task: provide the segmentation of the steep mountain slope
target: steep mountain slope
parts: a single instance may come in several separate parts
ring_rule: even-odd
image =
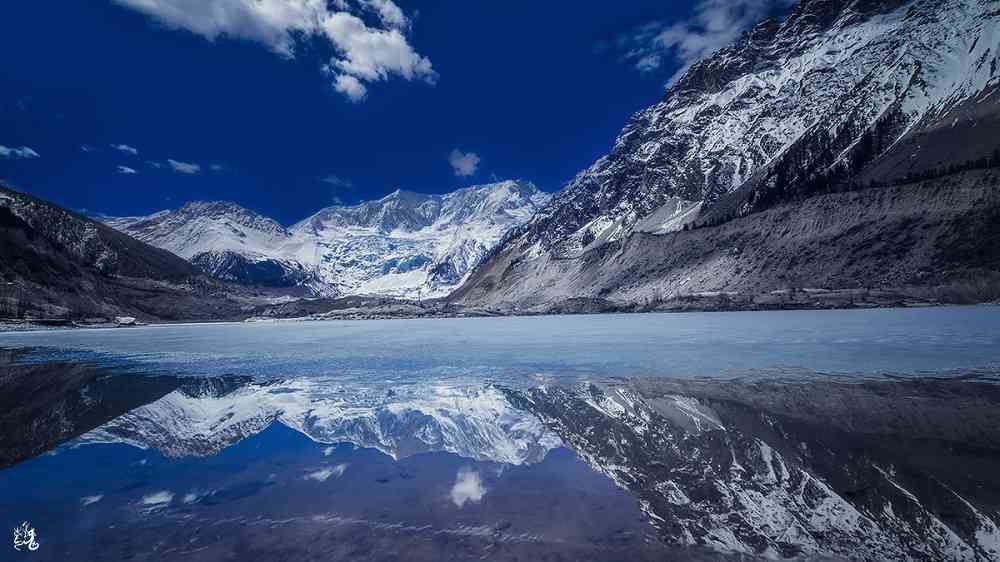
[[[146,217],[102,218],[108,224],[139,239],[171,251],[187,259],[212,276],[222,279],[269,286],[304,286],[323,296],[364,294],[413,297],[443,296],[460,283],[478,260],[511,228],[524,223],[548,200],[546,195],[527,182],[508,181],[466,188],[441,196],[397,191],[381,199],[352,206],[332,206],[288,228],[232,203],[195,202],[173,211],[165,211]]]
[[[463,189],[441,196],[397,191],[380,200],[351,207],[329,207],[291,227],[298,244],[293,253],[297,259],[314,267],[318,277],[341,294],[371,294],[391,296],[444,296],[464,280],[471,268],[510,229],[526,222],[549,198],[528,182],[506,181]]]
[[[0,187],[0,283],[12,283],[19,287],[19,314],[40,317],[66,317],[127,315],[142,318],[204,318],[232,316],[239,307],[226,299],[221,288],[198,278],[198,272],[191,264],[167,251],[145,244],[105,225],[29,195]]]
[[[990,0],[920,0],[881,2],[861,0],[804,0],[782,21],[766,20],[729,47],[693,66],[667,93],[663,101],[634,116],[615,143],[613,150],[571,181],[535,218],[507,239],[477,276],[478,286],[461,291],[459,298],[492,293],[489,283],[511,289],[501,281],[506,266],[539,260],[575,259],[606,244],[622,241],[635,233],[663,234],[719,222],[860,182],[889,182],[988,157],[1000,143],[982,127],[994,130],[1000,111],[996,89],[1000,81],[1000,12]]]
[[[652,306],[696,296],[751,299],[765,307],[775,299],[774,293],[795,289],[853,289],[892,288],[946,302],[975,302],[1000,296],[1000,169],[973,171],[912,183],[816,196],[798,203],[787,203],[715,226],[664,234],[636,233],[620,241],[607,243],[573,258],[562,258],[549,253],[528,260],[515,253],[498,253],[486,267],[479,268],[451,298],[463,303],[500,308],[542,306],[578,297],[600,298],[622,303],[644,303]],[[993,286],[993,290],[977,290],[978,285]],[[808,302],[822,305],[817,296]]]

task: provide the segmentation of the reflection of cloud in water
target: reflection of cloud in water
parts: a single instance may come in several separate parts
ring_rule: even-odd
[[[463,467],[458,470],[456,480],[450,492],[450,497],[457,507],[462,508],[468,502],[476,503],[480,502],[487,492],[482,483],[481,478],[478,472],[468,467]]]
[[[161,506],[169,503],[173,500],[174,494],[171,492],[165,490],[143,496],[141,503],[147,506]]]
[[[320,482],[324,482],[331,477],[338,478],[343,475],[349,464],[343,463],[330,468],[325,468],[306,474],[305,479],[314,480]]]

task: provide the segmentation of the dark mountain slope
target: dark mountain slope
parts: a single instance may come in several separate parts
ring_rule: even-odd
[[[849,288],[958,287],[970,283],[994,287],[996,292],[979,296],[943,293],[935,298],[962,301],[1000,298],[1000,169],[966,172],[917,183],[815,196],[804,201],[784,204],[715,226],[664,234],[639,233],[573,257],[542,256],[536,259],[519,259],[503,252],[482,268],[451,298],[457,301],[500,308],[513,302],[523,307],[552,303],[572,297],[599,297],[625,303],[657,302],[703,292],[730,292],[753,296],[790,288]]]
[[[224,286],[200,277],[191,264],[169,252],[147,245],[98,222],[26,194],[0,187],[0,281],[18,302],[17,307],[8,307],[7,315],[15,308],[18,316],[41,318],[67,318],[133,316],[142,319],[206,319],[232,317],[239,313],[239,305],[227,298]]]

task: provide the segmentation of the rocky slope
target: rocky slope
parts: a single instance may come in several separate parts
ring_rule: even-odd
[[[11,298],[18,300],[16,307],[3,307],[6,314],[17,308],[16,315],[45,318],[60,317],[64,318],[132,316],[144,319],[203,319],[231,317],[239,311],[239,305],[227,298],[225,288],[202,277],[191,264],[169,252],[138,241],[103,224],[27,194],[0,187],[0,281],[6,288],[17,287]]]
[[[1000,170],[984,170],[910,184],[822,195],[797,203],[789,203],[712,227],[665,234],[638,233],[567,259],[547,253],[531,260],[514,253],[499,253],[488,266],[476,271],[455,297],[462,302],[501,308],[515,302],[522,307],[540,306],[572,298],[600,298],[619,303],[657,303],[699,296],[758,299],[764,308],[781,292],[796,289],[846,288],[856,290],[884,287],[907,288],[915,295],[947,302],[975,302],[1000,298]],[[960,298],[960,288],[979,286],[994,288]]]
[[[571,181],[534,219],[510,236],[455,298],[470,303],[497,301],[522,290],[505,281],[511,264],[545,270],[531,288],[572,294],[576,279],[562,276],[559,260],[580,258],[591,252],[614,252],[605,246],[647,234],[665,234],[691,227],[711,225],[817,195],[875,183],[892,183],[976,161],[987,162],[999,143],[993,134],[1000,111],[996,89],[1000,79],[1000,12],[990,0],[918,0],[882,2],[855,0],[803,0],[784,20],[763,22],[734,44],[692,67],[667,93],[664,100],[632,118],[609,153]],[[644,277],[656,272],[622,260],[615,273],[637,268]],[[862,284],[875,281],[863,277],[850,280]],[[709,285],[693,285],[692,290],[709,290]]]
[[[397,191],[381,199],[352,206],[331,206],[286,229],[272,220],[231,203],[195,202],[173,211],[165,211],[146,217],[103,218],[108,224],[139,239],[178,254],[216,278],[269,286],[303,286],[322,296],[365,294],[404,297],[432,297],[445,295],[464,280],[473,265],[510,229],[527,221],[549,198],[529,183],[508,181],[466,188],[441,196]]]

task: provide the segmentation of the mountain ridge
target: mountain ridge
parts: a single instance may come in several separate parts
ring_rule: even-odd
[[[145,244],[104,224],[31,195],[0,186],[0,284],[18,289],[12,297],[3,293],[3,313],[16,317],[62,318],[131,316],[141,319],[205,319],[230,318],[238,314],[241,305],[227,297],[222,287],[202,276],[192,264],[168,251]]]
[[[916,177],[987,157],[1000,143],[986,132],[976,134],[976,127],[1000,124],[1000,13],[986,0],[900,0],[886,3],[854,0],[804,0],[781,21],[767,19],[732,44],[691,67],[666,93],[661,101],[634,115],[617,138],[611,151],[574,177],[534,218],[508,236],[451,299],[465,305],[537,304],[536,291],[557,298],[571,297],[583,278],[596,282],[581,296],[628,297],[627,280],[616,287],[579,268],[567,268],[565,260],[593,261],[599,253],[612,254],[634,237],[678,233],[659,240],[665,253],[685,229],[711,227],[811,197]],[[620,260],[605,273],[645,278],[662,274],[662,266]],[[728,291],[726,282],[707,278],[699,282],[663,287],[663,291]],[[700,258],[707,269],[723,248],[716,248]],[[967,139],[958,149],[944,150],[956,137]],[[876,284],[862,274],[850,286]],[[763,290],[788,288],[786,281]],[[518,267],[533,274],[516,274]]]
[[[397,190],[377,200],[350,205],[331,205],[287,227],[261,214],[229,202],[191,202],[176,210],[159,212],[146,217],[101,217],[105,222],[137,238],[181,255],[214,277],[226,280],[283,287],[305,286],[321,297],[366,294],[401,297],[444,296],[464,278],[472,266],[510,228],[526,221],[548,197],[528,181],[510,180],[466,187],[440,196]]]

